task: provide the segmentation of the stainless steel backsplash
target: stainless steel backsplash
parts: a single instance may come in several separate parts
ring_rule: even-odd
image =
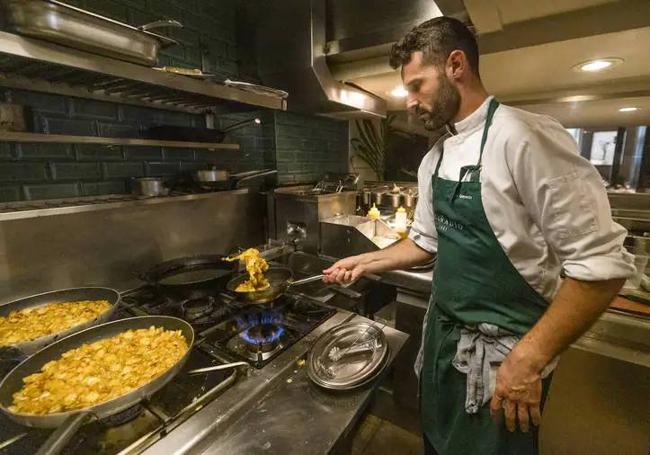
[[[263,196],[244,190],[200,195],[116,204],[97,205],[90,210],[82,211],[71,208],[36,210],[31,212],[0,214],[0,303],[22,296],[54,289],[90,285],[107,286],[121,290],[138,285],[137,273],[159,262],[177,257],[199,254],[226,253],[235,247],[257,245],[264,241],[266,205]]]

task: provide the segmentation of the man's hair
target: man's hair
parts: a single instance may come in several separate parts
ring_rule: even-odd
[[[457,50],[462,50],[468,59],[471,71],[478,76],[479,72],[479,59],[478,46],[475,38],[471,31],[460,21],[450,17],[441,16],[427,21],[417,26],[410,31],[398,42],[394,44],[390,52],[389,63],[395,69],[410,62],[412,53],[419,51],[423,52],[425,61],[437,65],[444,64],[452,51]]]

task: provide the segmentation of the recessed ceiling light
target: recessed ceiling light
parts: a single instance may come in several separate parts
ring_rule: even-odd
[[[619,112],[633,112],[639,110],[639,108],[637,107],[633,107],[633,106],[631,107],[623,107],[619,109]]]
[[[396,87],[390,92],[391,96],[401,98],[408,96],[408,92],[402,85]]]
[[[595,59],[580,63],[574,66],[573,69],[577,71],[584,72],[598,72],[609,69],[622,63],[623,63],[623,59],[616,57],[611,57],[609,58]]]

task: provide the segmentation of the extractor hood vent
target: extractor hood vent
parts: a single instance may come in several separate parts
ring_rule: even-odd
[[[385,117],[387,109],[385,100],[370,93],[334,79],[326,62],[326,9],[325,0],[265,0],[261,5],[256,41],[259,73],[262,83],[288,91],[291,95],[289,102],[289,110],[306,112],[344,118],[352,116]]]

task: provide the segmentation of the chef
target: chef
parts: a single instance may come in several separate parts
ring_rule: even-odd
[[[383,250],[342,259],[324,272],[326,282],[349,282],[365,274],[407,268],[437,258],[432,285],[432,295],[423,328],[423,344],[415,366],[420,380],[421,417],[427,454],[533,454],[538,452],[537,428],[554,367],[561,352],[589,328],[615,297],[625,279],[634,272],[631,255],[622,247],[626,230],[612,221],[606,192],[596,169],[579,155],[575,141],[556,120],[504,105],[486,92],[479,74],[479,56],[475,37],[461,22],[443,16],[418,25],[391,49],[390,64],[399,69],[408,94],[407,107],[431,131],[447,129],[422,161],[418,173],[419,200],[409,238]]]

